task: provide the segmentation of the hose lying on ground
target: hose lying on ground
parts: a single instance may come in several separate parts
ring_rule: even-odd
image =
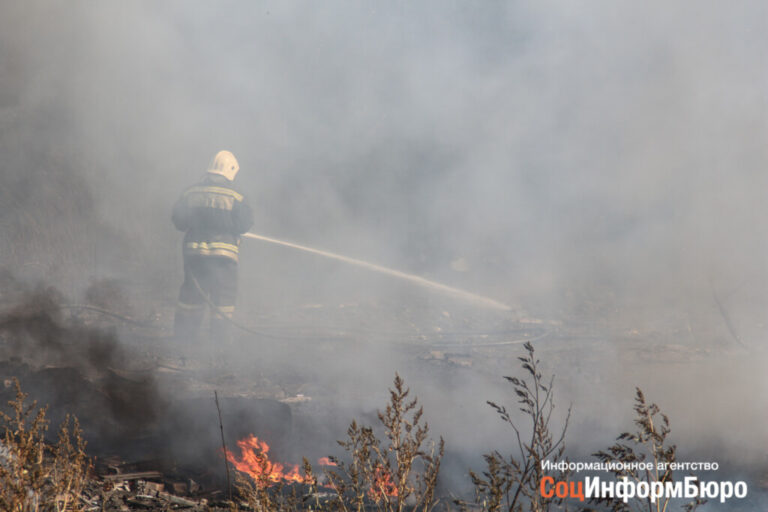
[[[316,336],[304,336],[268,333],[251,328],[240,323],[220,312],[218,308],[204,292],[197,281],[193,276],[193,282],[207,304],[216,315],[223,318],[239,329],[250,334],[276,339],[297,340],[316,339]],[[86,310],[109,316],[130,325],[158,330],[164,329],[163,327],[146,322],[139,321],[124,315],[100,307],[83,304],[64,304],[57,307],[63,310]],[[519,344],[528,341],[533,341],[545,338],[550,335],[551,331],[545,331],[544,333],[534,337],[526,337],[509,341],[481,343],[461,343],[431,342],[419,343],[422,345],[452,347],[469,346],[494,346]],[[463,332],[454,334],[464,336],[486,336],[487,332]],[[451,335],[451,332],[442,332],[441,336]],[[403,337],[409,334],[402,333]]]

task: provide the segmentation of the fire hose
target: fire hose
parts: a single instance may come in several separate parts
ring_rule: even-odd
[[[139,321],[124,315],[106,309],[85,304],[62,304],[57,307],[63,310],[82,310],[91,311],[117,319],[127,324],[150,329],[162,329],[158,326],[147,322]],[[487,347],[511,345],[516,345],[543,339],[553,335],[552,331],[544,329],[535,336],[525,336],[515,339],[495,342],[471,343],[472,347]],[[295,336],[258,331],[241,324],[226,316],[221,315],[239,329],[258,336],[270,337],[274,339],[295,340],[299,341],[306,340],[307,336]],[[500,331],[495,333],[481,332],[467,332],[453,333],[463,336],[480,336],[487,337],[490,333],[499,335],[510,334],[514,331]],[[434,343],[419,343],[425,345],[445,347],[462,347],[468,344],[464,342],[456,343],[444,342]],[[208,305],[217,314],[218,309],[206,294],[201,292],[204,299]],[[441,332],[442,336],[450,335],[452,332]],[[315,335],[311,339],[316,340]],[[199,283],[195,286],[199,287]]]
[[[192,275],[190,275],[191,279],[197,290],[208,305],[212,313],[230,323],[234,326],[248,333],[260,336],[269,337],[277,339],[302,339],[287,335],[277,335],[255,330],[236,321],[222,312],[216,304],[212,301],[208,295],[203,289],[196,278]]]
[[[91,311],[115,318],[128,324],[140,327],[154,328],[157,327],[149,323],[140,321],[103,308],[85,304],[64,304],[58,305],[58,309],[65,310],[82,310]]]
[[[254,335],[276,339],[300,341],[307,340],[306,336],[278,334],[255,330],[240,323],[218,312],[218,308],[201,289],[199,282],[195,281],[196,286],[205,301],[215,314],[220,315],[239,329]],[[160,329],[162,328],[152,323],[140,321],[124,315],[102,308],[85,304],[62,304],[57,307],[63,310],[82,310],[91,311],[111,317],[133,326],[152,329]],[[528,335],[510,340],[478,343],[471,343],[472,347],[488,347],[512,345],[517,345],[540,340],[550,336],[554,333],[548,329],[543,329],[533,337]],[[501,331],[493,333],[485,332],[461,332],[457,333],[441,332],[442,336],[456,335],[465,336],[478,336],[486,337],[491,334],[506,335],[516,333],[517,329],[510,331]],[[431,343],[422,341],[420,345],[426,345],[444,347],[465,347],[467,342],[447,342]],[[317,341],[317,336],[311,336],[312,341]]]

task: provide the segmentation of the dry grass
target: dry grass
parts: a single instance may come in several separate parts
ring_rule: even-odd
[[[83,510],[79,498],[91,466],[85,454],[85,443],[82,438],[82,432],[76,419],[68,417],[59,429],[58,442],[53,446],[46,444],[44,437],[48,427],[45,408],[37,408],[36,402],[26,405],[27,395],[22,392],[18,381],[14,380],[16,392],[15,399],[9,402],[10,412],[0,412],[2,424],[2,446],[0,450],[0,509],[15,512],[58,512]]]
[[[390,401],[384,412],[379,412],[378,416],[384,431],[384,442],[377,437],[373,427],[359,425],[354,420],[347,430],[347,440],[338,442],[349,455],[349,461],[331,457],[337,467],[326,472],[336,496],[331,503],[338,509],[346,512],[370,509],[385,512],[401,512],[405,509],[426,512],[432,510],[438,503],[435,493],[440,466],[444,451],[444,442],[441,437],[437,443],[429,439],[429,428],[427,422],[422,422],[423,410],[418,404],[417,398],[409,400],[410,391],[397,373],[394,380],[394,388],[390,389]]]
[[[518,358],[528,378],[504,377],[512,385],[518,404],[518,409],[523,412],[530,425],[527,431],[521,430],[513,419],[506,407],[489,401],[488,403],[511,428],[514,434],[513,442],[517,449],[517,454],[504,455],[497,450],[485,455],[486,468],[480,475],[470,470],[470,476],[475,487],[477,503],[485,510],[496,512],[503,510],[514,512],[526,510],[537,512],[553,510],[564,503],[560,498],[545,498],[540,494],[541,479],[547,475],[542,469],[541,462],[545,460],[556,462],[562,459],[565,449],[565,436],[571,411],[570,407],[563,423],[554,435],[551,429],[552,415],[555,408],[553,392],[554,375],[547,381],[543,380],[532,344],[525,343],[526,354]],[[558,480],[566,480],[568,475],[561,472],[548,474]],[[465,507],[467,503],[457,502]]]
[[[313,509],[307,502],[314,496],[314,484],[309,484],[309,492],[302,492],[297,485],[286,486],[282,483],[274,483],[265,478],[255,481],[242,473],[238,473],[235,478],[235,486],[239,500],[231,505],[233,510],[238,510],[242,507],[259,512],[278,511],[293,512]],[[305,471],[308,464],[305,458]]]
[[[330,457],[331,463],[319,478],[308,461],[304,458],[302,483],[277,483],[269,477],[271,463],[265,453],[257,454],[257,464],[262,466],[257,480],[238,472],[236,483],[239,500],[230,504],[233,511],[242,508],[263,512],[281,511],[356,512],[430,512],[439,506],[449,507],[435,494],[444,450],[444,440],[432,441],[421,405],[396,373],[388,405],[378,413],[379,425],[366,427],[353,420],[347,429],[347,439],[338,442],[345,452],[343,457]],[[555,427],[554,376],[544,380],[532,345],[527,343],[520,361],[525,377],[507,377],[526,424],[522,426],[505,405],[487,402],[510,428],[515,453],[506,455],[497,450],[483,456],[487,466],[481,473],[469,472],[476,491],[475,503],[454,501],[462,509],[477,508],[491,512],[541,512],[568,509],[568,502],[556,497],[545,498],[540,491],[543,477],[550,476],[557,481],[567,481],[571,475],[560,471],[545,472],[542,467],[543,460],[555,464],[565,458],[565,438],[571,411],[569,407],[561,423]],[[9,409],[0,413],[0,509],[15,512],[59,512],[84,510],[81,495],[91,467],[77,420],[68,417],[59,429],[56,444],[46,444],[45,437],[48,427],[45,408],[38,408],[36,402],[29,403],[15,380],[15,398],[8,402]],[[634,406],[636,431],[622,433],[608,449],[594,454],[601,462],[652,462],[655,469],[676,461],[676,446],[669,444],[669,419],[637,389]],[[671,499],[637,498],[626,503],[618,499],[603,498],[593,503],[598,510],[664,512],[670,509]],[[638,470],[614,471],[615,478],[628,478],[636,482],[672,482],[674,474],[670,469]],[[684,511],[691,512],[704,502],[699,499],[683,504]]]
[[[627,478],[633,482],[661,483],[674,481],[673,471],[669,470],[669,464],[676,461],[676,446],[666,443],[671,430],[668,418],[655,403],[648,404],[642,391],[636,387],[634,411],[636,415],[634,422],[637,427],[636,432],[626,432],[619,435],[616,443],[604,451],[593,454],[605,463],[615,462],[630,463],[647,461],[653,463],[653,470],[618,470],[613,472],[617,478]],[[665,512],[671,503],[671,498],[660,498],[654,502],[649,498],[636,498],[627,504],[619,499],[601,499],[596,502],[607,506],[612,511],[619,512],[632,511]],[[698,498],[683,505],[684,511],[691,512],[706,502]],[[659,463],[668,469],[659,470]]]
[[[304,494],[296,491],[303,486],[274,484],[266,478],[255,481],[240,474],[237,478],[237,493],[249,509],[261,511],[284,510],[319,510],[333,512],[362,512],[366,510],[385,512],[421,511],[429,512],[439,504],[435,492],[444,446],[442,438],[436,443],[429,439],[429,426],[422,421],[423,411],[416,398],[409,400],[410,391],[396,374],[393,389],[390,389],[390,401],[383,412],[378,414],[384,439],[378,439],[374,427],[360,425],[353,420],[347,431],[347,439],[339,442],[347,453],[347,458],[329,457],[334,465],[325,470],[326,485],[321,488],[309,462],[304,458]],[[265,457],[262,469],[267,469],[269,464]]]

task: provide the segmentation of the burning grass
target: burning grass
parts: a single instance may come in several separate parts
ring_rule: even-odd
[[[416,398],[409,399],[410,391],[396,374],[389,402],[384,411],[378,413],[383,439],[378,438],[375,427],[360,425],[354,419],[347,430],[347,439],[337,442],[346,452],[346,457],[323,457],[317,463],[325,468],[320,482],[310,463],[304,459],[303,475],[299,473],[297,466],[287,467],[270,461],[268,457],[269,446],[254,436],[238,441],[242,453],[240,459],[227,452],[227,458],[241,474],[238,478],[238,490],[248,507],[254,510],[295,509],[309,508],[338,512],[373,510],[384,512],[400,512],[407,510],[428,512],[436,507],[439,501],[435,493],[441,460],[444,453],[444,442],[441,437],[437,443],[429,439],[429,427],[423,420],[423,411]],[[295,493],[295,487],[287,494],[283,492],[287,483],[305,483],[308,492],[300,499]]]
[[[231,452],[226,450],[226,458],[237,470],[250,476],[252,480],[262,487],[278,483],[310,483],[306,477],[300,474],[298,465],[287,465],[271,461],[268,454],[270,448],[268,444],[254,435],[236,442],[242,454],[238,457]]]
[[[430,512],[436,509],[486,510],[490,512],[541,512],[574,509],[567,499],[555,496],[545,497],[541,489],[545,476],[564,483],[571,477],[564,471],[544,472],[542,462],[565,461],[565,440],[570,414],[570,407],[561,424],[555,425],[554,376],[545,379],[530,342],[519,359],[525,377],[504,377],[511,385],[521,415],[503,405],[487,402],[510,428],[512,453],[494,450],[484,455],[486,469],[468,474],[475,488],[475,502],[446,498],[437,493],[440,470],[445,448],[443,438],[432,439],[421,405],[397,373],[386,405],[379,413],[377,425],[362,425],[353,419],[347,430],[347,438],[337,442],[344,451],[343,455],[318,458],[319,473],[306,458],[301,466],[272,460],[268,443],[252,434],[237,442],[239,455],[224,449],[224,458],[236,471],[236,499],[214,505],[209,500],[187,500],[162,492],[163,484],[138,481],[127,489],[118,508],[113,507],[114,496],[103,494],[107,483],[120,481],[121,474],[104,476],[100,491],[85,500],[91,467],[77,420],[69,418],[61,425],[56,443],[46,444],[46,409],[27,404],[27,397],[14,380],[16,394],[7,412],[0,412],[2,443],[0,447],[0,509],[17,512],[70,511],[84,510],[84,503],[92,510],[130,510],[130,505],[141,501],[127,494],[145,488],[154,489],[157,503],[201,510],[314,511],[323,512]],[[654,464],[675,462],[676,448],[667,441],[670,430],[668,418],[638,390],[635,398],[636,432],[621,434],[614,445],[594,455],[603,463],[651,460]],[[651,502],[636,497],[633,501],[604,500],[595,502],[591,510],[670,510],[671,500]],[[650,483],[672,481],[672,472],[616,472],[615,477]],[[703,502],[699,500],[683,504],[683,510],[692,511]],[[141,502],[143,508],[153,508],[146,502]]]
[[[429,439],[429,429],[417,400],[409,398],[410,391],[396,374],[388,406],[378,414],[379,428],[350,423],[346,439],[338,442],[346,453],[344,457],[327,457],[317,462],[326,467],[319,478],[305,458],[301,475],[297,466],[292,466],[288,473],[283,472],[279,478],[273,478],[275,465],[266,458],[268,447],[256,441],[242,444],[260,449],[262,456],[253,455],[261,469],[254,478],[253,471],[245,471],[253,479],[240,478],[238,488],[246,506],[253,510],[313,510],[333,512],[359,512],[370,510],[385,512],[421,511],[426,512],[439,508],[450,509],[452,504],[462,510],[481,510],[491,512],[538,512],[568,510],[602,510],[621,511],[644,510],[670,510],[671,500],[652,502],[637,497],[626,502],[619,500],[597,500],[590,509],[555,495],[545,496],[541,490],[543,480],[548,477],[560,482],[568,482],[572,474],[559,470],[544,471],[542,462],[547,461],[555,468],[559,461],[567,462],[565,439],[571,412],[569,407],[561,424],[555,424],[554,375],[547,378],[543,376],[532,345],[526,342],[524,355],[519,358],[525,377],[504,377],[511,385],[523,423],[504,405],[487,402],[510,428],[515,453],[506,454],[496,450],[484,455],[486,467],[482,472],[468,472],[476,491],[473,503],[458,499],[449,502],[436,494],[441,462],[445,447],[441,437],[437,443]],[[667,445],[666,440],[670,431],[668,419],[655,404],[648,404],[638,388],[635,405],[637,432],[621,434],[615,445],[594,455],[602,462],[629,462],[649,459],[655,463],[675,461],[676,447]],[[671,481],[672,474],[616,473],[616,477],[629,477],[637,481]],[[682,504],[682,509],[690,512],[702,504],[702,499]],[[288,494],[283,492],[288,482],[299,482],[305,486],[301,493],[292,485]],[[383,431],[383,439],[376,435]]]

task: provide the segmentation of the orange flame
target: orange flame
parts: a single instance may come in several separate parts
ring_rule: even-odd
[[[226,449],[226,458],[237,470],[247,474],[260,486],[269,486],[279,482],[298,483],[311,483],[311,479],[299,473],[299,465],[286,465],[270,461],[268,455],[270,446],[252,434],[247,437],[236,442],[242,454],[239,459]]]
[[[386,497],[398,497],[398,489],[392,479],[390,472],[382,466],[377,464],[374,470],[373,481],[372,485],[368,491],[369,497],[378,503],[378,502]]]
[[[270,486],[280,482],[287,483],[299,483],[314,484],[313,479],[301,474],[298,465],[288,465],[270,461],[268,454],[271,446],[252,434],[247,437],[236,442],[241,453],[239,458],[227,449],[225,453],[226,459],[239,471],[249,475],[258,486]],[[374,469],[373,481],[368,491],[369,497],[378,503],[383,499],[398,496],[398,487],[394,484],[390,471],[381,464],[377,464]],[[338,466],[328,457],[323,457],[317,460],[318,465],[327,466]]]

